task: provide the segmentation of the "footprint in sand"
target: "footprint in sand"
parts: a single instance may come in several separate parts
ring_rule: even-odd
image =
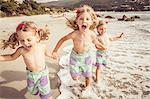
[[[81,94],[83,90],[83,89],[86,87],[82,84],[77,83],[79,84],[75,84],[71,86],[69,86],[69,87],[73,94],[78,97],[81,97]]]
[[[95,94],[99,97],[101,96],[101,90],[99,85],[95,84],[93,84],[92,90],[93,90]]]

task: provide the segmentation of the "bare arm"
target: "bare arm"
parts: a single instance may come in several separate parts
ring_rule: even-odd
[[[93,38],[93,42],[95,45],[97,49],[102,50],[106,50],[107,49],[103,44],[98,41],[98,39],[95,34],[91,37]]]
[[[56,59],[58,55],[57,56],[57,52],[58,50],[65,41],[71,39],[72,38],[72,34],[74,33],[69,33],[69,34],[61,38],[56,45],[52,53],[52,57],[55,59]]]
[[[23,48],[19,48],[12,54],[0,55],[0,61],[11,61],[17,59],[21,54],[21,49]]]
[[[124,33],[121,33],[121,34],[114,37],[110,37],[109,40],[111,41],[115,41],[121,39]]]

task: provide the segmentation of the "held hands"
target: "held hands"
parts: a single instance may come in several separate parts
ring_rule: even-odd
[[[57,59],[58,57],[58,53],[56,52],[52,52],[52,57],[53,59]]]

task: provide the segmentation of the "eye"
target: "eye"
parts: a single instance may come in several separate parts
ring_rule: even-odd
[[[24,40],[20,40],[20,42],[24,42]]]
[[[85,20],[82,18],[78,19],[81,20]]]
[[[88,18],[86,18],[86,20],[91,20]]]
[[[28,42],[32,41],[30,40],[32,39],[27,39]]]

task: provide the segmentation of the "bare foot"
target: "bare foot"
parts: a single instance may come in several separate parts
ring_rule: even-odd
[[[82,96],[87,96],[91,93],[92,89],[92,87],[90,86],[88,86],[84,88],[82,92]]]
[[[81,89],[76,87],[75,86],[72,90],[73,94],[79,97],[81,93]]]

